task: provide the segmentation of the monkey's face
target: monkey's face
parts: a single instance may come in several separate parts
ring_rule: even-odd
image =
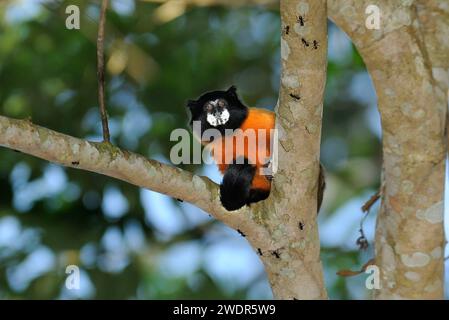
[[[204,105],[204,111],[206,114],[206,119],[207,123],[213,127],[218,127],[216,126],[224,125],[228,122],[230,117],[230,113],[228,109],[229,106],[227,101],[222,98],[217,98],[219,99],[211,100],[207,101]]]
[[[226,91],[214,91],[206,93],[196,100],[189,100],[187,107],[189,108],[191,115],[191,120],[190,125],[192,126],[195,136],[204,142],[210,142],[210,140],[204,141],[203,136],[204,131],[211,129],[216,129],[224,136],[226,128],[234,130],[240,127],[246,117],[248,112],[247,108],[239,99],[236,93],[236,88],[233,86]]]

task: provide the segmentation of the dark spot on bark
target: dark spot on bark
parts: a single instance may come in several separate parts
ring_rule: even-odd
[[[260,256],[263,256],[262,250],[259,248],[258,247],[257,251]]]
[[[237,231],[242,237],[246,237],[246,235],[239,229],[237,229]]]
[[[285,26],[284,30],[284,34],[287,35],[289,34],[290,30],[290,26],[286,25],[288,26]]]
[[[315,50],[319,48],[319,42],[317,40],[313,40],[313,47]]]
[[[300,100],[302,98],[300,96],[293,93],[290,93],[290,97],[291,97],[296,100]]]
[[[79,161],[72,161],[71,164],[74,165],[79,165]]]
[[[128,160],[130,158],[131,154],[130,152],[126,150],[122,150],[123,155],[126,160]]]
[[[298,226],[301,231],[304,230],[304,223],[300,221],[298,225]]]
[[[294,297],[291,299],[294,300],[298,301],[300,299],[298,299]]]
[[[300,26],[304,26],[305,22],[305,21],[304,17],[300,16],[298,16],[297,21],[300,25]]]
[[[270,253],[278,259],[280,259],[280,254],[278,250],[275,250]]]
[[[301,41],[304,46],[305,47],[309,47],[310,45],[308,41],[303,38],[302,37]]]
[[[181,199],[177,198],[175,199],[180,202],[185,202]],[[210,215],[209,214],[209,216],[210,216]]]

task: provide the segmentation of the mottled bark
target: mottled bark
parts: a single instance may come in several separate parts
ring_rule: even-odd
[[[282,67],[280,95],[277,110],[277,127],[279,134],[279,166],[275,179],[271,197],[260,210],[260,214],[266,217],[265,224],[270,231],[271,241],[276,246],[276,254],[271,252],[262,256],[274,294],[277,298],[290,299],[323,299],[327,297],[323,279],[318,232],[316,220],[320,146],[323,98],[326,77],[327,55],[327,21],[326,2],[317,0],[303,1],[292,1],[286,0],[281,2],[282,35],[281,40],[281,63]],[[307,21],[299,21],[299,16],[307,17]]]
[[[449,103],[449,1],[433,0],[417,0],[416,9],[425,46],[431,63],[432,73],[433,76],[442,91],[446,92],[446,103]],[[449,122],[447,119],[446,124],[446,133],[449,126]]]
[[[371,1],[350,0],[344,1],[329,1],[335,22],[347,32],[357,47],[366,64],[375,85],[382,122],[383,145],[382,203],[377,222],[375,250],[376,254],[376,264],[380,267],[382,288],[377,291],[377,298],[384,299],[443,298],[443,258],[444,244],[443,221],[443,196],[446,149],[445,136],[446,99],[445,94],[436,83],[432,75],[431,63],[422,34],[415,1],[377,1],[381,14],[381,28],[377,30],[368,30],[365,26],[364,10]]]
[[[423,35],[424,41],[431,65],[434,77],[438,84],[446,91],[449,87],[449,61],[448,57],[449,53],[449,1],[433,0],[416,0],[416,10],[422,35]]]

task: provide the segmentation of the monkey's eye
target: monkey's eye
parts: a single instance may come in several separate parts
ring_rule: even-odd
[[[225,100],[221,99],[218,101],[218,106],[222,108],[226,107],[227,106],[227,102]]]
[[[208,112],[211,112],[213,109],[213,105],[209,102],[207,102],[204,106],[204,110]]]

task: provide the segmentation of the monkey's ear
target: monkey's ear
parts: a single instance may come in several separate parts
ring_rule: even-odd
[[[188,100],[186,106],[186,107],[191,108],[195,107],[197,105],[197,101],[195,100]]]
[[[231,94],[235,96],[237,96],[237,89],[235,85],[233,85],[227,89],[227,93]]]

